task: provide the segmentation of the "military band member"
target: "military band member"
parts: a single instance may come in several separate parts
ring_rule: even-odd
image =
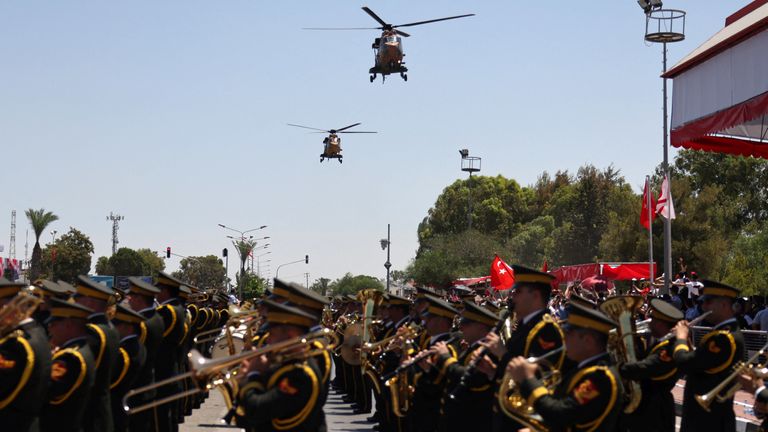
[[[568,317],[564,327],[566,352],[569,359],[578,363],[573,370],[565,374],[552,395],[536,376],[536,371],[539,366],[528,361],[525,357],[519,356],[512,359],[507,366],[507,371],[520,388],[521,394],[541,417],[550,430],[592,431],[616,431],[622,406],[622,383],[606,349],[609,331],[616,326],[608,317],[596,310],[589,309],[573,304],[567,307]]]
[[[622,378],[641,382],[642,401],[633,413],[624,415],[621,420],[622,430],[642,432],[675,432],[675,407],[672,391],[679,377],[678,369],[673,358],[674,340],[658,341],[669,333],[676,323],[684,318],[682,312],[672,305],[660,299],[655,298],[650,301],[651,322],[649,326],[652,338],[649,344],[650,349],[643,359],[633,363],[626,363],[620,366],[620,373]]]
[[[49,280],[41,279],[34,282],[34,287],[35,293],[38,294],[43,301],[34,312],[33,317],[40,325],[43,330],[46,331],[45,323],[50,314],[48,303],[49,298],[58,298],[66,301],[74,292],[74,288],[71,292],[61,284]]]
[[[113,432],[113,425],[110,393],[109,388],[111,382],[113,371],[116,366],[119,346],[119,334],[110,321],[106,314],[108,303],[115,294],[113,290],[105,285],[94,281],[86,275],[82,275],[77,278],[76,292],[73,296],[76,302],[93,310],[95,312],[89,316],[87,328],[89,333],[88,341],[94,355],[95,379],[88,403],[87,412],[84,425],[84,432]]]
[[[744,353],[744,339],[734,315],[732,306],[739,293],[738,289],[715,281],[701,280],[703,287],[703,310],[712,312],[706,320],[714,326],[711,331],[704,335],[694,351],[688,345],[689,328],[684,320],[675,325],[676,338],[674,349],[674,359],[682,373],[686,374],[681,432],[689,432],[707,430],[715,430],[727,432],[736,430],[736,421],[733,409],[733,396],[722,402],[714,400],[708,411],[697,403],[695,395],[705,394],[721,382],[729,375],[734,364],[742,360]]]
[[[486,375],[476,370],[468,376],[466,388],[457,390],[460,381],[467,371],[467,367],[471,360],[471,355],[479,346],[479,341],[485,337],[497,323],[499,318],[496,314],[465,299],[459,329],[466,347],[462,350],[457,359],[453,358],[445,343],[439,342],[431,349],[438,354],[438,361],[436,365],[438,369],[445,368],[447,382],[441,398],[441,406],[439,423],[441,432],[462,432],[474,429],[481,431],[489,431],[492,425],[493,383]]]
[[[393,371],[397,368],[402,350],[402,341],[393,342],[395,349],[390,349],[376,356],[377,385],[381,392],[376,402],[376,414],[368,421],[375,421],[379,423],[378,430],[382,432],[389,431],[397,431],[402,429],[402,425],[399,425],[400,419],[395,416],[391,404],[391,393],[389,387],[381,381],[380,377]],[[391,337],[397,334],[411,322],[409,312],[411,305],[411,300],[400,296],[389,294],[384,304],[387,310],[388,330],[383,338]]]
[[[239,426],[262,431],[311,431],[326,430],[322,406],[318,401],[325,400],[325,391],[321,382],[320,371],[312,357],[303,360],[300,354],[304,347],[299,347],[276,353],[289,359],[277,364],[272,363],[266,354],[245,362],[243,372],[248,381],[241,386],[237,411],[237,421]],[[293,307],[267,300],[263,301],[268,310],[266,319],[270,329],[267,343],[273,344],[300,337],[306,334],[309,328],[315,325],[316,317]]]
[[[39,416],[47,399],[51,368],[51,354],[46,332],[34,318],[26,318],[14,326],[10,331],[0,335],[0,429],[24,432],[39,432]],[[0,309],[26,287],[25,283],[12,282],[0,277]]]
[[[135,384],[142,371],[146,361],[146,350],[141,341],[141,327],[145,320],[144,316],[119,303],[113,321],[121,337],[117,367],[110,386],[115,429],[116,432],[124,432],[128,430],[128,417],[122,408],[122,399],[130,389],[135,388]]]
[[[41,432],[80,432],[84,430],[83,423],[91,424],[85,415],[87,402],[95,380],[95,360],[88,339],[87,319],[94,311],[82,305],[55,299],[51,299],[51,314],[47,321],[51,345],[56,347],[52,360],[50,379],[50,389],[48,394],[47,405],[44,409],[41,418]],[[88,416],[93,415],[89,411]]]

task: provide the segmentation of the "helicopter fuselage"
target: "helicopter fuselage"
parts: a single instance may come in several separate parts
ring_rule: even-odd
[[[322,163],[322,158],[326,158],[333,159],[333,158],[340,159],[342,158],[341,151],[342,153],[341,144],[340,146],[341,140],[339,136],[335,134],[331,134],[323,140],[324,148],[324,152],[320,155]]]
[[[403,59],[405,55],[403,49],[402,38],[394,32],[385,31],[380,38],[375,39],[372,47],[375,51],[375,66],[369,69],[369,73],[372,74],[371,80],[372,82],[378,73],[384,76],[394,73],[400,73],[406,80],[405,72],[408,72]]]

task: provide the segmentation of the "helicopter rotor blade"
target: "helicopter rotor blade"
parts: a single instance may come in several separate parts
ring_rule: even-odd
[[[392,26],[383,20],[369,8],[365,6],[361,8],[370,16],[385,28]]]
[[[401,36],[406,37],[410,37],[410,34],[407,33],[399,30],[395,30],[396,33]]]
[[[362,123],[356,123],[342,128],[336,129],[334,130],[337,132],[343,131],[350,128],[354,127],[361,124]]]
[[[423,21],[404,24],[396,25],[392,26],[392,28],[405,27],[420,25],[430,23],[448,20],[456,19],[466,17],[474,16],[476,14],[465,14],[461,15],[429,20]]]
[[[331,30],[335,31],[340,30],[379,30],[382,28],[376,27],[373,27],[369,28],[302,28],[302,30],[311,30],[315,31],[320,30],[326,31],[324,30]]]
[[[361,134],[365,133],[366,134],[377,133],[379,132],[371,131],[341,131],[343,132],[337,131],[337,133],[353,133]]]
[[[295,127],[303,128],[321,132],[324,133],[330,133],[330,131],[317,128],[309,127],[300,125],[292,124],[287,124],[287,125]]]

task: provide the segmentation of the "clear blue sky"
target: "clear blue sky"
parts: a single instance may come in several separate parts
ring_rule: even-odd
[[[0,144],[3,150],[4,207],[0,213],[0,242],[8,255],[11,209],[17,209],[17,257],[24,258],[27,208],[45,208],[61,216],[51,228],[63,234],[71,225],[87,233],[95,243],[96,257],[111,253],[111,223],[105,219],[112,210],[126,217],[119,230],[120,246],[164,251],[166,246],[183,255],[219,254],[229,244],[218,222],[244,230],[267,224],[272,275],[279,264],[311,255],[311,263],[284,267],[279,274],[292,281],[341,276],[346,272],[384,277],[385,254],[378,244],[392,223],[392,269],[403,269],[417,250],[417,226],[444,187],[464,175],[460,170],[460,147],[483,159],[482,175],[506,175],[527,186],[543,171],[574,170],[586,163],[617,166],[636,189],[661,158],[661,48],[644,43],[644,15],[634,0],[585,2],[453,1],[370,1],[366,4],[387,21],[395,24],[473,12],[476,17],[410,28],[405,44],[409,82],[394,76],[370,85],[367,72],[374,59],[370,45],[377,31],[310,32],[301,27],[368,27],[376,24],[352,1],[269,2],[263,1],[4,1],[0,2]],[[669,1],[666,6],[688,10],[687,41],[670,46],[670,66],[724,26],[724,18],[749,1]],[[345,163],[319,163],[322,137],[284,125],[289,122],[331,129],[358,122],[378,135],[348,135],[343,139]],[[171,271],[179,266],[175,257],[167,263]]]

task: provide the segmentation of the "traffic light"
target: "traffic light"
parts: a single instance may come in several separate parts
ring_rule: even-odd
[[[171,256],[171,247],[167,247],[166,252],[166,258],[170,258]]]
[[[309,262],[309,255],[305,255],[305,264],[308,264]]]
[[[222,257],[228,257],[228,249],[226,248],[224,248],[222,252]]]

